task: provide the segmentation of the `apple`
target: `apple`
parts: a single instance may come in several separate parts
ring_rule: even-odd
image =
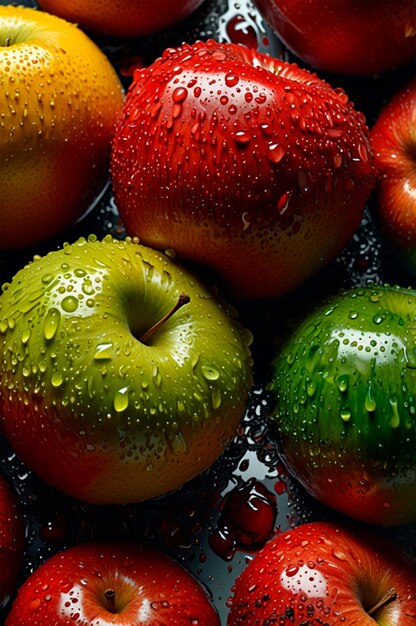
[[[399,287],[369,285],[339,292],[318,306],[316,310],[308,314],[287,339],[273,361],[271,391],[273,397],[270,417],[277,429],[283,458],[289,470],[316,499],[352,517],[371,523],[389,526],[416,521],[416,395],[416,291]]]
[[[6,605],[15,588],[19,571],[22,564],[25,541],[23,520],[17,497],[4,473],[0,471],[0,608]]]
[[[168,556],[152,548],[139,546],[126,541],[94,542],[77,545],[55,555],[34,571],[21,587],[6,620],[6,626],[52,625],[57,626],[81,625],[100,626],[107,624],[129,626],[189,626],[193,624],[200,626],[220,626],[218,615],[204,589],[190,573]]]
[[[139,236],[142,243],[158,249],[174,248],[180,259],[209,267],[217,273],[235,296],[242,298],[276,296],[293,289],[328,263],[346,244],[361,220],[365,203],[374,184],[374,171],[368,134],[363,115],[355,111],[344,92],[335,90],[316,76],[298,67],[238,45],[222,44],[209,40],[168,50],[148,68],[137,70],[116,128],[113,144],[111,170],[116,204],[129,234]]]
[[[84,214],[107,184],[111,140],[116,119],[121,109],[123,98],[122,88],[116,73],[106,56],[81,30],[61,19],[30,8],[9,6],[0,6],[0,96],[3,102],[0,125],[0,185],[1,249],[17,249],[37,244],[64,230]]]
[[[378,173],[377,198],[374,213],[382,234],[401,263],[411,273],[416,275],[416,135],[416,80],[412,80],[397,92],[382,110],[370,133],[370,139],[373,146],[376,169]]]
[[[227,622],[227,626],[252,626],[256,624],[292,624],[310,626],[340,626],[347,624],[358,626],[413,626],[416,618],[416,578],[408,557],[389,541],[362,528],[338,525],[328,522],[310,522],[280,534],[266,544],[254,557],[236,580],[230,613]]]
[[[316,69],[334,73],[356,75],[370,75],[394,69],[416,58],[416,13],[414,0],[254,0],[254,3],[266,21],[285,44],[295,55]]]
[[[99,4],[94,0],[38,0],[39,6],[48,11],[72,22],[76,22],[82,28],[97,34],[125,38],[135,37],[148,35],[166,28],[173,26],[188,16],[198,8],[204,0],[144,0],[131,0],[127,3],[123,0],[100,0]]]
[[[133,240],[118,241],[108,235],[100,242],[93,236],[36,258],[17,273],[0,297],[0,344],[3,357],[0,369],[0,426],[19,457],[46,482],[79,499],[93,503],[123,503],[140,501],[175,490],[207,468],[222,453],[234,434],[243,415],[252,381],[250,349],[251,333],[240,325],[234,309],[217,297],[192,274],[184,270],[165,255],[142,246]]]

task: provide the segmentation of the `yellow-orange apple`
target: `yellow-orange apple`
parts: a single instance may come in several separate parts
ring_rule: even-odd
[[[86,211],[107,182],[109,153],[114,124],[123,100],[121,84],[111,63],[95,44],[77,27],[57,17],[29,8],[0,6],[0,171],[0,191],[1,248],[12,249],[30,246],[63,231]]]

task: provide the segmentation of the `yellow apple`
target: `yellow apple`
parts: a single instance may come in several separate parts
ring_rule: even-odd
[[[115,122],[122,105],[123,95],[121,84],[109,60],[81,30],[62,19],[34,9],[0,5],[0,241],[2,249],[15,249],[29,246],[44,240],[64,230],[84,213],[104,187],[108,178],[108,165],[111,139]]]

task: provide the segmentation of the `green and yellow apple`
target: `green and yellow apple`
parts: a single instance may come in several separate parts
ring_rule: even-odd
[[[116,73],[106,56],[81,30],[64,20],[30,8],[0,6],[0,98],[2,102],[0,114],[0,233],[2,249],[13,249],[33,245],[63,231],[83,214],[92,204],[107,182],[110,146],[115,121],[122,105],[122,89]]]
[[[274,360],[272,390],[276,401],[270,417],[275,421],[280,438],[283,457],[289,469],[314,497],[346,514],[367,522],[384,525],[394,525],[416,521],[416,291],[398,287],[368,286],[340,292],[306,317],[289,338]]]
[[[140,501],[174,490],[209,466],[223,451],[234,434],[243,415],[252,380],[250,351],[251,333],[242,327],[234,310],[216,297],[193,275],[183,270],[165,255],[142,246],[132,240],[118,241],[108,236],[102,240],[84,239],[38,258],[17,273],[0,297],[0,343],[1,347],[0,384],[1,428],[20,458],[46,482],[79,499],[95,503],[111,503]]]

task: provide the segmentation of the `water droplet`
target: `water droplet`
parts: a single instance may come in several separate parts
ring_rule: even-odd
[[[94,358],[96,360],[102,360],[111,359],[112,357],[113,344],[111,343],[102,343],[97,346],[95,351]]]
[[[127,409],[129,404],[129,395],[128,397],[129,387],[127,386],[117,391],[114,397],[114,408],[117,412],[121,412]]]
[[[252,139],[252,135],[246,130],[239,130],[241,131],[237,131],[234,135],[235,142],[241,145],[245,145],[249,143]]]
[[[201,370],[203,375],[206,379],[211,381],[218,380],[220,374],[219,374],[218,370],[211,366],[203,365],[202,364]]]
[[[43,328],[43,332],[45,339],[49,341],[53,339],[58,329],[60,323],[61,317],[59,310],[53,307],[47,311],[44,321]]]
[[[225,77],[225,82],[228,87],[233,87],[237,85],[239,81],[239,76],[233,73],[227,73]]]
[[[218,409],[220,407],[222,399],[221,398],[221,394],[220,390],[216,389],[213,389],[212,392],[212,406],[214,410]]]
[[[371,381],[369,382],[365,401],[365,407],[366,411],[370,412],[374,412],[376,409],[376,403],[373,392],[372,388]]]
[[[340,413],[341,419],[345,422],[346,422],[350,421],[351,417],[351,412],[347,409],[343,409]]]
[[[398,402],[397,397],[394,395],[389,398],[390,405],[392,410],[391,418],[390,419],[390,424],[393,429],[398,428],[400,424],[400,418],[398,410]]]
[[[181,103],[187,98],[188,94],[188,90],[184,87],[179,87],[174,90],[174,91],[172,95],[172,98],[175,103]]]
[[[76,311],[77,308],[79,303],[77,298],[74,296],[66,296],[62,301],[61,305],[63,310],[66,312],[70,313]]]
[[[59,372],[53,372],[51,379],[51,383],[53,387],[57,387],[56,388],[61,386],[63,382],[63,377],[61,373]]]
[[[267,156],[267,157],[272,163],[276,164],[280,162],[285,154],[285,149],[281,144],[277,143],[272,143],[268,145]]]

